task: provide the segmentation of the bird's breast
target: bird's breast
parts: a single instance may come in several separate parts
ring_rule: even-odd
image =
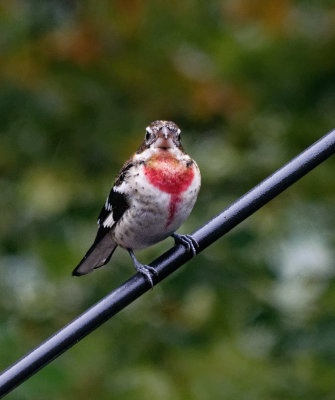
[[[139,249],[147,247],[162,240],[176,230],[190,214],[196,199],[200,186],[200,175],[196,164],[187,157],[179,160],[167,151],[163,151],[150,157],[146,162],[141,164],[140,170],[134,170],[128,181],[123,182],[119,189],[127,192],[130,206],[116,225],[113,232],[115,242],[122,247],[135,249]]]
[[[166,193],[177,196],[182,194],[191,184],[194,177],[194,172],[192,167],[187,167],[186,164],[176,159],[167,152],[162,152],[162,154],[153,156],[148,162],[144,168],[145,176],[149,183]]]
[[[190,187],[194,178],[194,172],[192,167],[174,157],[169,152],[164,151],[152,157],[147,164],[144,169],[145,176],[149,183],[156,187],[160,190],[170,195],[170,199],[168,208],[169,210],[168,217],[165,226],[166,230],[173,223],[180,207],[183,193]]]

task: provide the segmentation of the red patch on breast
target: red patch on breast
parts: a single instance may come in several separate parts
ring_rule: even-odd
[[[169,206],[169,217],[166,226],[167,226],[172,222],[177,210],[178,203],[181,201],[181,195],[191,184],[194,177],[193,168],[188,167],[170,155],[168,152],[164,151],[162,154],[152,157],[144,169],[145,175],[150,183],[162,191],[171,195]]]

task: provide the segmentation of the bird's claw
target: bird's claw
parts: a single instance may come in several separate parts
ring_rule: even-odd
[[[153,288],[154,284],[153,283],[152,275],[158,276],[158,273],[153,266],[145,265],[140,263],[136,263],[138,264],[135,264],[135,268],[137,271],[138,272],[143,275],[145,279],[149,282],[152,288]]]
[[[153,288],[154,284],[153,283],[152,275],[158,276],[158,271],[153,267],[149,265],[145,265],[140,263],[136,258],[132,250],[128,248],[128,251],[133,261],[136,271],[143,275],[145,279],[149,282],[152,288]]]
[[[197,252],[197,248],[199,248],[199,245],[195,238],[189,234],[183,235],[177,233],[173,233],[171,236],[174,238],[175,242],[175,244],[181,244],[186,247],[187,250],[191,253],[192,253],[192,257],[196,256]]]

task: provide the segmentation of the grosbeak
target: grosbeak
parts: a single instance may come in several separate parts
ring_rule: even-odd
[[[181,144],[180,130],[174,122],[158,120],[153,122],[147,127],[144,140],[138,149],[123,166],[118,175],[98,218],[98,231],[94,242],[80,263],[73,271],[73,275],[80,276],[88,273],[106,264],[110,259],[117,246],[127,249],[133,261],[136,270],[145,276],[149,283],[153,286],[152,274],[157,274],[152,266],[142,264],[136,259],[133,250],[142,249],[152,245],[170,236],[174,237],[175,242],[183,244],[195,256],[198,243],[191,235],[180,235],[175,232],[189,215],[196,201],[201,182],[200,172],[196,163],[184,150]]]

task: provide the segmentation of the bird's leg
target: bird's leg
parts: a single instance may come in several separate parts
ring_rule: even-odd
[[[190,252],[191,252],[193,257],[196,256],[197,252],[197,248],[199,248],[199,245],[195,238],[194,238],[190,235],[182,235],[175,232],[171,235],[174,239],[175,240],[175,244],[181,244],[186,247],[186,249]]]
[[[127,249],[133,261],[136,271],[142,274],[147,280],[150,284],[152,288],[153,286],[152,274],[156,275],[157,277],[158,273],[154,267],[147,265],[141,264],[136,258],[134,254],[133,250],[128,248],[129,249]]]

